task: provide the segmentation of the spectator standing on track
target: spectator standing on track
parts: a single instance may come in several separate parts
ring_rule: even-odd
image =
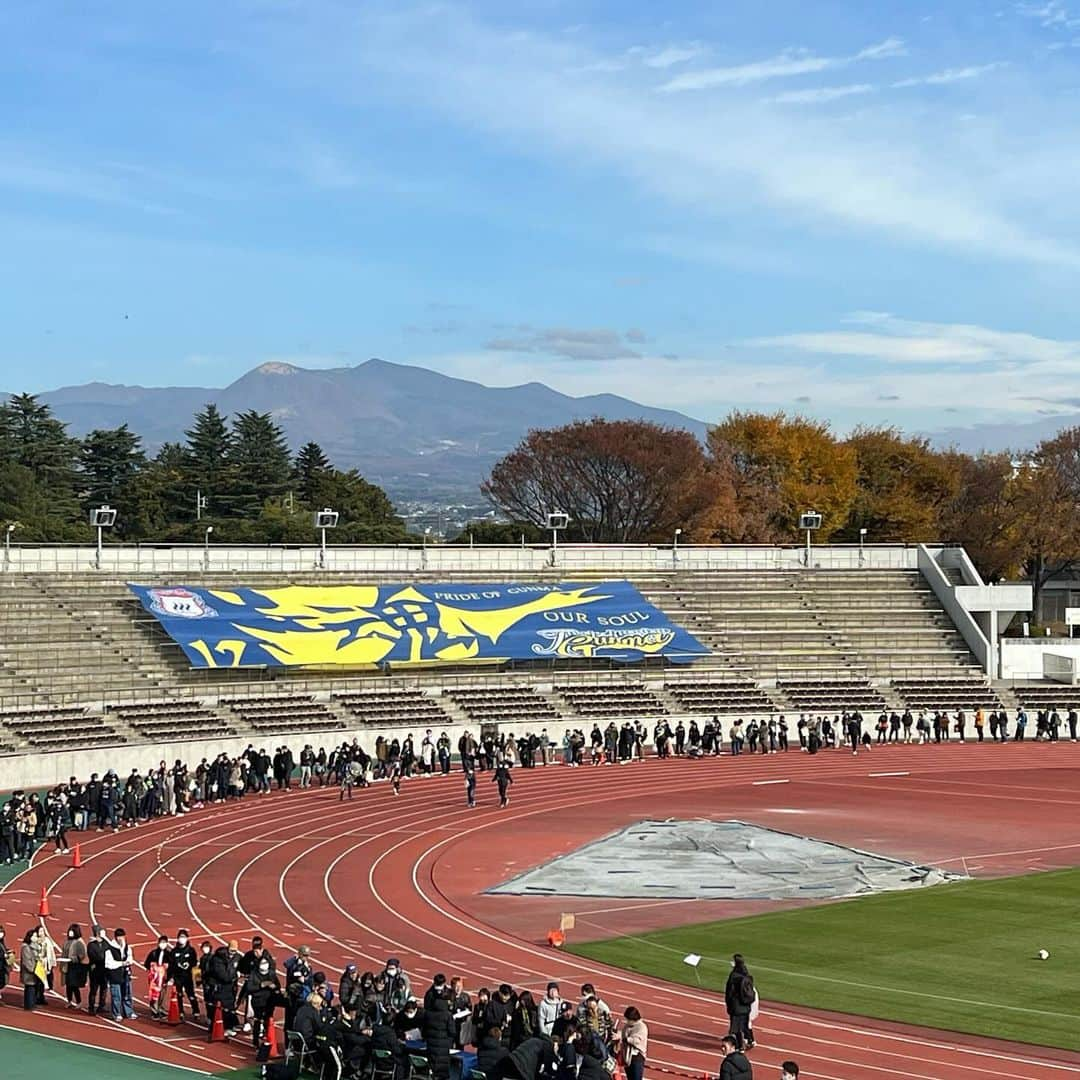
[[[787,1060],[781,1063],[781,1080],[798,1080],[800,1070],[798,1064],[792,1060]]]
[[[726,1035],[721,1041],[721,1052],[722,1056],[719,1073],[719,1080],[753,1080],[753,1073],[750,1061],[738,1047],[735,1038],[731,1035]]]
[[[41,977],[44,973],[35,943],[38,928],[31,928],[24,936],[19,956],[20,976],[24,994],[23,1010],[30,1011],[34,1010],[44,992],[44,984]]]
[[[471,760],[468,760],[464,765],[465,784],[467,800],[467,808],[471,809],[476,807],[476,774]]]
[[[9,982],[11,974],[11,966],[15,959],[14,953],[10,952],[5,937],[5,931],[4,926],[0,923],[0,1003],[2,1003],[2,992]]]
[[[392,957],[387,960],[385,968],[382,974],[385,980],[382,1005],[391,1016],[404,1008],[411,995],[411,985],[409,977],[402,969],[398,958]]]
[[[732,962],[732,970],[729,974],[725,988],[725,1005],[730,1019],[730,1035],[734,1040],[735,1047],[741,1051],[745,1046],[752,1049],[754,1045],[752,1033],[749,1026],[751,1009],[755,1001],[756,991],[752,977],[741,954],[735,953]]]
[[[632,1006],[625,1008],[624,1015],[625,1024],[621,1033],[621,1051],[626,1076],[626,1080],[643,1080],[647,1060],[648,1038],[648,1029],[637,1007]]]
[[[127,1019],[135,1019],[136,1015],[133,1007],[131,971],[133,960],[131,949],[127,942],[125,932],[121,927],[115,930],[113,940],[106,940],[105,966],[109,983],[112,1019],[117,1022]]]
[[[448,1080],[450,1068],[450,1052],[454,1045],[456,1034],[456,1029],[445,993],[440,993],[431,1000],[430,1006],[425,1005],[422,1017],[421,1029],[432,1074],[438,1080]]]
[[[438,738],[437,743],[437,752],[441,775],[449,775],[451,762],[451,742],[447,733],[443,731]]]
[[[553,1026],[561,1011],[562,1003],[559,984],[555,982],[548,982],[545,995],[541,1000],[538,1007],[538,1019],[540,1034],[551,1037],[553,1032]]]
[[[189,943],[189,932],[181,928],[177,935],[175,948],[171,949],[168,976],[168,981],[175,985],[181,1020],[183,1016],[184,997],[186,993],[193,1017],[198,1017],[200,1012],[194,986],[194,973],[199,959],[195,950]]]
[[[310,787],[315,761],[315,754],[310,744],[305,744],[300,755],[300,785],[301,789],[306,789]]]
[[[106,999],[108,991],[108,980],[105,966],[106,938],[104,927],[93,925],[91,932],[92,936],[87,945],[87,951],[89,966],[89,980],[88,1011],[89,1015],[104,1014],[106,1007]]]
[[[169,947],[169,939],[163,934],[158,939],[157,946],[149,951],[143,966],[146,970],[147,984],[146,999],[150,1007],[150,1015],[157,1021],[166,1014],[162,1006],[165,999],[165,984],[168,979],[172,951]]]
[[[60,960],[63,970],[66,1000],[69,1008],[78,1008],[81,1004],[81,990],[86,984],[88,959],[86,943],[82,940],[81,928],[76,922],[69,926],[66,940],[62,949]]]
[[[222,1021],[227,1037],[235,1036],[239,1029],[239,1021],[236,1011],[236,987],[238,971],[238,943],[233,941],[226,945],[222,945],[213,952],[208,968],[207,1006],[212,1002],[221,1011]],[[208,1019],[212,1026],[214,1018],[214,1012],[210,1008]]]

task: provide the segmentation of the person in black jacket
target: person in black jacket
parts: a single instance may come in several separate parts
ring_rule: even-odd
[[[221,1011],[222,1021],[227,1037],[235,1036],[240,1028],[236,1010],[236,987],[238,962],[237,943],[233,942],[228,945],[223,945],[214,951],[207,967],[204,984],[209,1014],[209,1023],[213,1024],[213,1009],[209,1009],[210,1004]]]
[[[430,1007],[424,1010],[421,1030],[426,1046],[427,1056],[433,1076],[438,1080],[448,1080],[450,1068],[450,1052],[454,1045],[456,1033],[454,1022],[445,996],[437,996],[432,999]]]
[[[200,1013],[199,1005],[195,994],[194,981],[194,972],[198,963],[198,957],[195,950],[189,943],[189,932],[185,929],[180,929],[177,935],[176,943],[170,954],[170,964],[167,978],[176,988],[181,1020],[183,1020],[184,1002],[185,993],[190,1004],[193,1017],[198,1017]]]
[[[510,1053],[503,1044],[501,1028],[493,1027],[486,1032],[479,1040],[477,1044],[477,1061],[476,1068],[490,1078],[494,1077],[497,1064]]]
[[[514,783],[509,762],[504,760],[499,762],[491,781],[497,784],[500,797],[500,807],[505,809],[509,804],[509,787]]]
[[[752,1049],[754,1045],[753,1035],[749,1025],[749,1018],[755,995],[754,981],[741,954],[736,953],[733,957],[732,970],[729,974],[725,988],[725,1003],[730,1022],[730,1034],[735,1041],[736,1048],[741,1051],[746,1046]]]
[[[721,1041],[721,1052],[722,1056],[719,1073],[719,1080],[753,1080],[753,1071],[749,1060],[737,1045],[735,1037],[727,1034]]]
[[[240,990],[237,1003],[238,1009],[244,1013],[244,1033],[251,1033],[254,1011],[250,997],[250,989],[252,978],[258,971],[263,960],[268,961],[271,974],[275,971],[274,958],[264,946],[262,937],[257,935],[251,939],[251,947],[238,961],[238,974],[240,978]]]
[[[273,1021],[273,1014],[276,1007],[284,1004],[284,997],[279,980],[268,955],[264,955],[257,963],[255,969],[249,974],[244,987],[245,996],[250,1003],[253,1015],[252,1034],[254,1047],[258,1049],[265,1039],[269,1028]]]
[[[536,1080],[553,1075],[556,1064],[555,1050],[552,1041],[545,1036],[538,1036],[527,1040],[497,1063],[494,1072],[494,1080]],[[611,1080],[601,1063],[586,1054],[580,1056],[580,1067],[577,1072],[577,1080]]]
[[[105,1014],[108,991],[108,981],[105,964],[106,942],[106,933],[103,927],[95,924],[92,928],[92,938],[87,944],[87,952],[89,964],[89,983],[88,1014],[93,1015],[98,1013]]]

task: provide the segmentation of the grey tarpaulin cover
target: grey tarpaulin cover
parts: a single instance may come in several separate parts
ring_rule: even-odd
[[[964,877],[960,875],[832,843],[733,820],[656,821],[648,819],[611,834],[488,890],[495,894],[716,899],[806,899],[846,897],[891,890],[923,888]]]

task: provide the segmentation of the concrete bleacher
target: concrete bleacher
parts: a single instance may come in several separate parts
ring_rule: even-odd
[[[951,710],[998,709],[1002,707],[1002,702],[998,694],[981,679],[976,677],[952,677],[948,678],[914,679],[895,679],[892,685],[904,704],[911,710]]]
[[[703,714],[760,715],[775,712],[834,712],[857,707],[865,713],[941,695],[933,707],[973,707],[990,700],[991,692],[976,660],[918,569],[681,566],[553,568],[499,570],[478,566],[457,571],[375,572],[176,571],[166,574],[89,572],[7,573],[0,577],[0,712],[21,719],[15,726],[0,718],[0,740],[14,747],[102,745],[126,741],[179,741],[234,734],[238,737],[375,727],[441,727],[471,723],[578,726],[595,720]],[[184,654],[131,595],[126,581],[166,585],[188,582],[210,587],[402,581],[589,581],[625,577],[649,600],[710,648],[710,654],[687,666],[652,662],[627,668],[598,661],[538,661],[502,668],[431,668],[405,672],[285,669],[192,669]]]
[[[1050,710],[1057,709],[1062,716],[1071,709],[1080,710],[1080,686],[1051,683],[1047,684],[1020,684],[1013,686],[1012,691],[1019,704],[1029,711]]]

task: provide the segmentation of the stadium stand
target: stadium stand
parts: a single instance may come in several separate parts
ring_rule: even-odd
[[[556,685],[555,690],[568,704],[572,712],[581,718],[592,719],[619,717],[644,717],[668,715],[670,711],[653,691],[644,683],[625,682],[601,687],[597,686],[566,684]]]
[[[77,748],[111,745],[124,741],[122,736],[101,717],[93,714],[87,708],[73,707],[42,707],[0,712],[0,725],[36,749]]]
[[[1056,709],[1060,711],[1072,709],[1080,710],[1080,686],[1075,686],[1056,684],[1020,684],[1013,687],[1013,692],[1019,703],[1027,710],[1049,710]]]
[[[693,713],[719,714],[730,713],[752,714],[776,711],[777,706],[767,693],[750,680],[740,680],[728,678],[703,678],[695,676],[667,677],[663,686],[680,710]]]
[[[469,719],[481,722],[512,722],[537,724],[552,723],[559,720],[561,715],[557,708],[546,698],[530,687],[522,685],[459,688],[444,691],[467,715]]]
[[[129,725],[137,735],[151,741],[165,738],[171,741],[192,739],[216,736],[229,736],[237,734],[235,727],[224,719],[215,710],[204,707],[196,701],[179,701],[168,700],[106,705],[106,712],[109,716]]]
[[[879,712],[886,707],[886,702],[881,693],[864,680],[805,679],[783,682],[778,686],[795,712],[840,712],[858,710],[864,713]]]
[[[306,730],[323,730],[344,729],[347,725],[324,704],[316,701],[311,695],[293,694],[255,697],[251,698],[226,698],[221,701],[246,725],[258,732],[273,733],[301,733]]]
[[[172,741],[235,733],[238,737],[366,726],[437,727],[492,720],[509,723],[567,725],[613,718],[690,714],[832,713],[855,707],[867,714],[886,708],[950,708],[1013,703],[1007,691],[990,690],[978,663],[925,579],[916,569],[721,569],[672,567],[668,569],[511,570],[479,569],[399,573],[225,571],[124,575],[106,572],[6,573],[0,595],[0,749],[97,746],[126,741]],[[651,661],[626,670],[602,661],[539,660],[505,668],[442,667],[402,673],[299,669],[193,669],[179,648],[128,591],[127,580],[166,586],[187,580],[209,588],[392,581],[589,581],[624,576],[648,599],[712,650],[688,668]],[[1056,685],[1045,690],[1060,708],[1080,699],[1080,690]],[[1039,691],[1017,690],[1022,701],[1045,700]]]
[[[332,701],[365,724],[436,725],[445,725],[451,723],[451,719],[439,702],[421,690],[411,689],[359,689],[332,695]]]
[[[978,708],[997,709],[1003,706],[1000,698],[983,680],[976,678],[954,678],[892,680],[892,685],[905,705],[912,710],[955,709],[972,710]]]

